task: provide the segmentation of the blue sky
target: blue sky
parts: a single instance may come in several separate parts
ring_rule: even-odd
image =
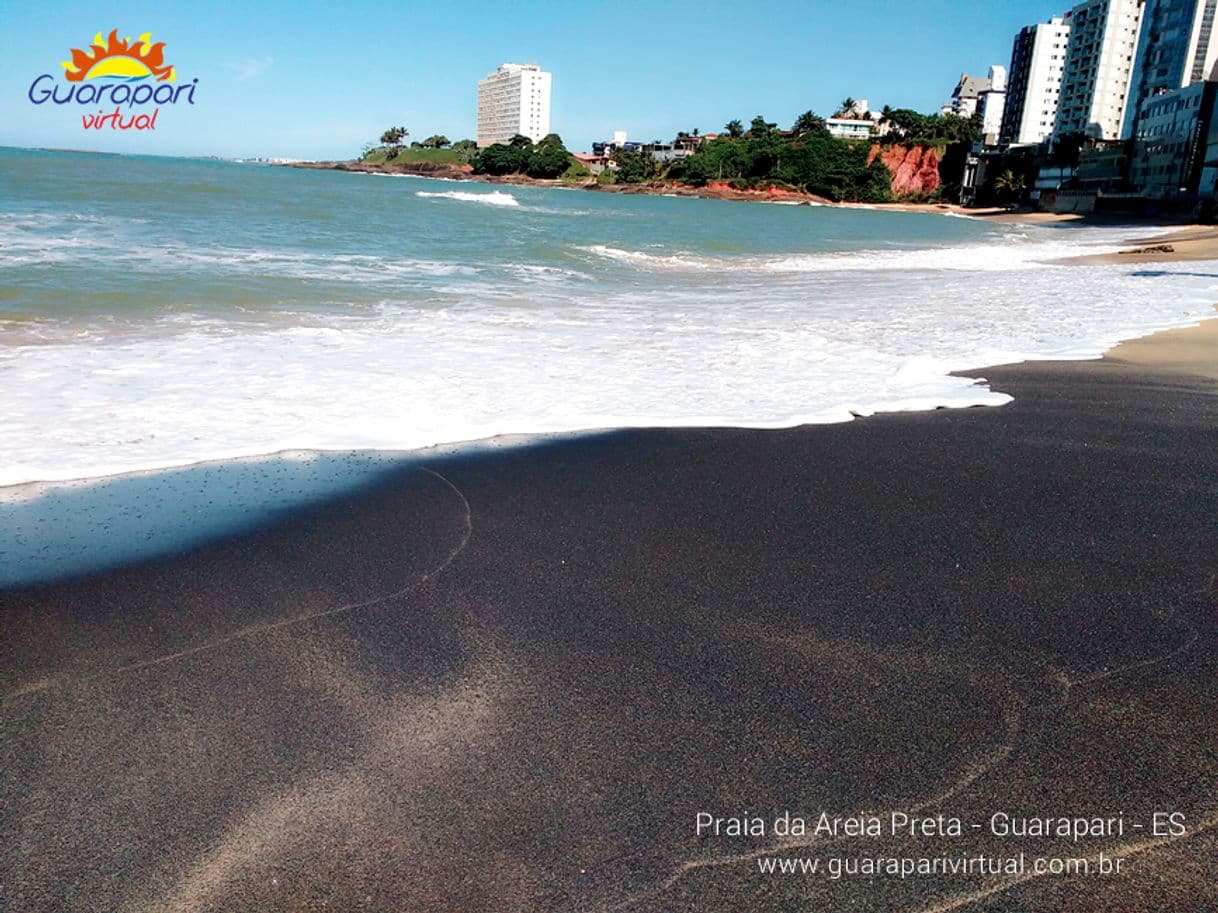
[[[44,146],[181,155],[350,157],[391,124],[405,124],[416,140],[440,132],[453,139],[474,135],[475,81],[504,61],[537,62],[554,74],[552,127],[576,150],[621,128],[637,139],[671,138],[677,129],[719,130],[727,120],[761,113],[785,126],[807,108],[826,115],[847,95],[894,106],[933,111],[946,100],[961,70],[983,74],[990,63],[1008,64],[1012,37],[1021,26],[1061,13],[1067,4],[1032,0],[1003,0],[985,5],[967,0],[852,0],[751,0],[747,2],[597,0],[559,5],[532,0],[485,2],[307,2],[172,4],[0,0],[0,145]],[[184,80],[199,77],[195,107],[164,108],[153,133],[83,131],[80,116],[97,108],[30,104],[29,84],[41,73],[59,74],[70,47],[85,47],[97,31],[134,36],[150,31]]]

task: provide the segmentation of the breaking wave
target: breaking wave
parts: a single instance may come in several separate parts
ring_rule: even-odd
[[[519,206],[518,200],[510,194],[500,191],[493,191],[486,193],[475,193],[464,191],[446,191],[440,192],[416,191],[416,196],[423,198],[440,198],[498,206],[512,207]]]

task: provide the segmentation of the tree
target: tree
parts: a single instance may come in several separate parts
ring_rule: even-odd
[[[530,149],[501,144],[494,144],[477,153],[471,160],[476,174],[502,175],[520,173],[527,167]]]
[[[438,149],[446,147],[450,145],[449,139],[443,135],[433,135],[422,141],[421,146],[425,148],[433,148]]]
[[[656,178],[660,172],[660,165],[651,154],[640,149],[623,149],[614,150],[613,160],[617,167],[616,179],[618,183],[641,183]]]
[[[907,142],[938,145],[962,142],[973,143],[979,136],[981,123],[979,117],[965,118],[952,114],[939,114],[925,115],[910,109],[893,109],[886,106],[883,117],[894,127],[894,132]]]
[[[527,137],[517,133],[507,144],[495,144],[471,156],[474,172],[480,174],[501,175],[522,173],[538,179],[555,179],[565,174],[572,165],[573,160],[558,134],[549,134],[534,146]],[[464,140],[452,147],[464,154],[475,144],[469,140]]]
[[[409,131],[403,126],[398,126],[390,128],[383,133],[380,140],[383,145],[400,146],[403,140],[409,135]]]
[[[737,139],[743,136],[744,131],[742,122],[737,119],[733,119],[726,124],[724,130],[732,139]]]
[[[775,130],[777,126],[776,123],[767,122],[762,115],[757,115],[752,120],[747,135],[753,138],[758,138],[767,136]]]
[[[1022,175],[1018,175],[1008,167],[995,177],[993,185],[996,198],[1000,201],[1008,203],[1017,202],[1022,195],[1024,188],[1024,179]]]
[[[840,117],[855,117],[854,109],[857,101],[852,97],[848,96],[842,102],[835,116]]]
[[[571,166],[572,159],[560,142],[556,145],[537,145],[529,156],[525,166],[525,173],[531,177],[537,178],[550,179],[558,178]]]
[[[453,144],[451,148],[458,156],[459,160],[463,163],[470,163],[477,153],[477,145],[475,141],[470,139],[462,139]]]
[[[824,119],[820,117],[810,109],[797,117],[792,127],[793,132],[799,135],[823,131],[825,127]]]

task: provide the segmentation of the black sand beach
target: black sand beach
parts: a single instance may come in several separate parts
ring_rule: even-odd
[[[1171,347],[1156,360],[1036,364],[979,372],[1016,401],[1002,408],[887,416],[787,431],[647,431],[430,463],[394,474],[373,489],[191,553],[70,583],[3,594],[3,815],[0,831],[4,907],[14,913],[85,911],[902,911],[1202,911],[1218,909],[1218,358],[1171,367]],[[784,810],[807,815],[902,811],[985,823],[991,815],[1117,815],[1149,824],[1153,812],[1182,812],[1188,833],[1155,839],[1147,829],[1078,844],[987,836],[817,840],[695,836],[696,814],[774,816]],[[757,857],[1013,854],[1124,857],[1122,875],[868,878],[759,874]]]

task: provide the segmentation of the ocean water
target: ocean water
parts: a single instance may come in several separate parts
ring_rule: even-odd
[[[490,438],[633,426],[722,425],[765,427],[846,420],[873,412],[1004,404],[1008,395],[948,372],[1030,358],[1093,358],[1118,340],[1209,316],[1218,293],[1218,264],[1194,264],[1189,270],[1050,266],[1052,258],[1115,249],[1137,231],[998,225],[962,217],[609,194],[303,170],[214,161],[0,150],[0,486],[95,478],[290,451],[405,451]],[[0,559],[27,567],[32,548],[44,547],[43,567],[68,567],[52,543],[82,525],[74,503],[98,521],[99,499],[77,486],[12,489],[0,517]],[[292,497],[259,499],[231,478],[191,509],[216,521],[199,525],[210,535],[231,526],[236,503],[249,523],[288,506]],[[329,459],[293,460],[319,474],[291,489],[313,499],[351,482]],[[170,549],[186,541],[148,519],[147,550]],[[168,484],[181,473],[152,476],[144,485]]]

